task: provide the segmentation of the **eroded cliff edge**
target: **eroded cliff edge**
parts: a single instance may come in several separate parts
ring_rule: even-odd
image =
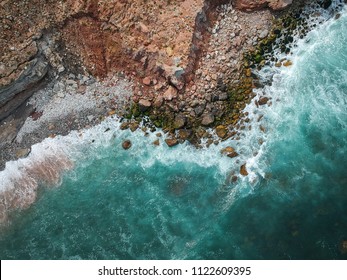
[[[236,124],[240,117],[240,112],[244,106],[252,98],[251,89],[254,85],[248,66],[244,64],[244,53],[252,50],[262,40],[268,36],[273,24],[273,12],[287,8],[293,1],[239,0],[231,1],[193,0],[123,1],[119,0],[107,1],[96,0],[82,1],[75,0],[59,1],[34,0],[17,2],[3,0],[0,4],[1,29],[0,86],[0,122],[11,125],[10,129],[2,127],[1,143],[12,142],[26,117],[36,109],[26,105],[26,100],[38,89],[50,81],[71,75],[86,74],[101,80],[118,73],[133,81],[134,104],[129,113],[133,118],[146,114],[155,125],[172,131],[183,128],[190,130],[184,135],[192,140],[204,135],[200,130],[191,131],[193,127],[223,124],[222,138],[230,137],[234,133],[226,127]],[[84,86],[76,79],[75,83],[79,89]],[[295,1],[298,6],[306,1]],[[323,4],[328,5],[330,1],[319,1]]]

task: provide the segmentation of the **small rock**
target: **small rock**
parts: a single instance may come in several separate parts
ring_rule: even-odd
[[[129,127],[131,131],[132,132],[133,132],[137,130],[139,126],[139,124],[135,122],[136,123],[131,123],[130,122]]]
[[[267,37],[268,35],[268,31],[266,30],[264,30],[260,32],[259,37],[261,39],[263,39]]]
[[[120,127],[121,130],[125,130],[128,129],[130,124],[127,122],[123,122]]]
[[[225,126],[221,125],[220,125],[215,128],[216,132],[216,134],[219,136],[217,137],[224,138],[225,138],[228,132],[228,130]]]
[[[283,62],[283,66],[288,67],[292,65],[293,64],[290,60],[286,60],[288,61]]]
[[[170,86],[165,92],[163,96],[164,99],[170,101],[175,98],[177,97],[177,91],[174,87]]]
[[[153,145],[158,146],[160,145],[160,143],[159,139],[158,139],[154,141],[153,144]]]
[[[94,117],[93,115],[89,115],[88,117],[87,115],[87,118],[89,122],[93,121]]]
[[[282,66],[282,62],[279,61],[275,63],[275,67],[281,67]]]
[[[156,133],[157,138],[158,137],[162,137],[162,134],[159,132],[160,133]]]
[[[213,124],[214,120],[214,116],[210,113],[208,114],[207,114],[203,116],[201,124],[204,126],[208,126],[212,124]]]
[[[65,71],[64,65],[63,67],[62,65],[58,68],[58,72],[61,73]]]
[[[234,151],[235,152],[229,153],[226,155],[230,158],[238,157],[236,156],[240,155],[238,153]]]
[[[165,139],[166,144],[170,147],[171,147],[175,146],[179,143],[177,139]]]
[[[69,86],[76,88],[78,87],[76,81],[69,79],[67,81],[66,79],[66,84]]]
[[[142,82],[144,82],[142,83],[148,86],[151,85],[151,79],[149,77],[145,77]]]
[[[64,93],[60,91],[61,92],[58,92],[57,96],[60,98],[64,98],[65,96],[65,94]]]
[[[240,174],[243,176],[247,176],[248,174],[248,172],[246,168],[246,164],[243,164],[240,168]]]
[[[191,138],[193,131],[190,129],[180,129],[178,132],[179,138],[183,140],[189,140],[187,139]]]
[[[178,114],[175,118],[174,124],[174,128],[179,129],[185,126],[186,122],[186,117],[180,114]]]
[[[194,113],[195,111],[196,116],[200,116],[203,112],[205,108],[205,105],[202,104],[200,105],[195,108],[194,109]]]
[[[141,112],[144,112],[148,110],[151,106],[151,102],[145,99],[140,99],[138,105],[139,103],[139,108]]]
[[[84,85],[80,85],[76,91],[76,92],[80,94],[84,94],[86,91],[86,86]]]
[[[18,149],[16,152],[16,157],[19,158],[23,158],[28,156],[28,155],[31,151],[31,149],[29,148],[24,148],[22,149]]]
[[[163,102],[163,98],[160,94],[159,96],[157,96],[155,100],[153,106],[154,104],[154,107],[158,108],[162,106]]]
[[[128,150],[132,145],[131,141],[129,140],[125,140],[122,144],[123,149]]]
[[[268,97],[262,97],[260,98],[259,99],[258,103],[259,105],[263,105],[267,104],[267,103],[269,99]]]
[[[228,146],[223,149],[221,151],[222,154],[227,154],[235,152],[235,149],[229,146]]]

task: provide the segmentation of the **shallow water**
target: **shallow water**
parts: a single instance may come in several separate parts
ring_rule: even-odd
[[[164,145],[156,147],[151,144],[156,138],[154,133],[145,138],[139,131],[133,134],[119,130],[119,123],[115,120],[110,120],[80,136],[76,133],[69,136],[47,141],[48,145],[62,145],[65,151],[75,162],[75,169],[66,172],[58,187],[39,188],[36,202],[27,209],[10,213],[11,223],[3,229],[0,235],[0,259],[346,259],[347,255],[341,249],[341,242],[347,239],[347,177],[346,167],[347,137],[347,14],[345,9],[338,20],[332,20],[307,35],[309,40],[301,41],[292,56],[293,66],[276,71],[273,84],[264,89],[265,93],[272,97],[272,105],[257,109],[254,104],[247,107],[253,128],[246,131],[241,141],[231,141],[222,145],[231,145],[243,153],[237,160],[220,156],[221,146],[200,150],[184,145],[168,148]],[[236,184],[226,181],[230,170],[237,170],[245,161],[250,174],[247,178],[240,176]],[[128,137],[134,143],[130,150],[124,151],[120,144]],[[256,120],[261,113],[264,117],[258,125]],[[259,130],[260,124],[266,128],[266,134]],[[13,164],[12,169],[21,170]],[[261,137],[265,143],[258,142]]]

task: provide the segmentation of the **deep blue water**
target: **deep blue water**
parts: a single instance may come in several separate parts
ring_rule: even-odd
[[[332,20],[309,34],[309,40],[300,42],[292,57],[294,66],[277,71],[272,85],[265,88],[265,92],[272,97],[272,106],[260,109],[265,116],[261,124],[268,129],[265,134],[253,129],[241,141],[227,143],[244,152],[238,160],[222,157],[219,152],[221,147],[213,147],[208,150],[196,150],[184,144],[170,149],[163,145],[156,147],[151,144],[156,135],[145,138],[138,132],[120,131],[116,125],[107,132],[108,136],[92,144],[79,147],[81,151],[76,156],[76,168],[66,173],[59,187],[40,189],[37,201],[28,209],[12,213],[10,225],[4,228],[0,234],[0,259],[347,259],[347,255],[341,248],[342,241],[347,240],[347,106],[347,14],[345,10],[339,20]],[[230,183],[226,179],[229,170],[238,170],[242,162],[247,162],[250,178],[239,177],[237,183]],[[126,138],[133,140],[133,147],[126,152],[121,147],[121,143]],[[106,126],[113,126],[106,123],[94,135],[102,134]],[[247,109],[255,115],[259,113],[250,105]],[[260,136],[264,139],[264,144],[255,144]]]

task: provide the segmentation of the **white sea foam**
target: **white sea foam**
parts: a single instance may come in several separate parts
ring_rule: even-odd
[[[303,95],[293,95],[294,88],[301,79],[304,64],[308,62],[308,58],[313,56],[317,50],[317,46],[333,45],[332,38],[326,35],[336,22],[336,19],[330,19],[310,32],[305,39],[297,40],[297,47],[293,49],[291,54],[284,57],[294,63],[291,67],[271,68],[265,68],[257,74],[265,80],[267,80],[269,75],[272,76],[272,85],[265,86],[264,88],[254,90],[256,96],[254,100],[258,100],[262,95],[271,98],[267,105],[259,106],[252,102],[245,107],[244,112],[247,112],[250,120],[242,134],[241,139],[236,145],[241,152],[241,161],[247,161],[246,167],[249,173],[247,180],[251,183],[256,184],[261,178],[265,178],[270,163],[266,160],[266,155],[271,154],[272,143],[280,141],[286,141],[288,135],[296,133],[299,122],[296,111],[304,111],[304,108],[309,101],[316,109],[326,105],[321,99],[329,99],[330,104],[334,109],[341,111],[346,111],[342,104],[346,104],[346,100],[340,96],[333,97],[331,101],[325,89],[324,93],[316,96],[312,93],[312,101]],[[324,116],[315,116],[311,121],[324,123],[328,121]],[[347,11],[345,7],[341,12],[341,20],[347,17]],[[325,12],[320,15],[319,19],[330,16]],[[331,85],[331,96],[336,93]],[[281,54],[277,54],[279,59],[283,58]],[[260,116],[264,116],[259,120]],[[346,123],[342,121],[342,125]],[[259,144],[260,137],[262,139]]]

